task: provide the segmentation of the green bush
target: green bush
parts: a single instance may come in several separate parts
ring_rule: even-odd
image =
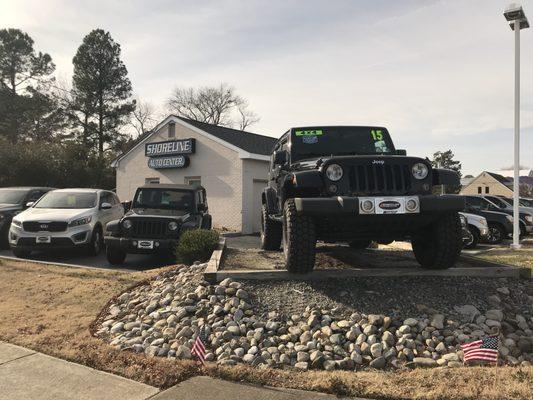
[[[208,260],[218,244],[219,240],[219,233],[213,230],[206,230],[198,229],[196,230],[187,230],[181,235],[175,253],[177,262],[188,264],[191,264],[196,261],[204,262]]]

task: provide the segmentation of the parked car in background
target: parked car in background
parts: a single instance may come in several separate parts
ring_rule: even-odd
[[[513,230],[513,217],[507,213],[502,212],[500,209],[489,201],[478,196],[464,196],[466,203],[465,212],[481,216],[487,220],[489,231],[486,242],[490,244],[496,244],[500,243],[505,239],[509,237]]]
[[[97,189],[63,189],[50,191],[28,209],[13,218],[9,234],[9,242],[13,252],[18,257],[27,257],[33,251],[68,249],[85,249],[89,255],[96,255],[101,251],[103,243],[103,235],[106,224],[110,221],[121,217],[124,213],[123,207],[118,198],[113,192]]]
[[[482,197],[485,201],[485,206],[489,209],[494,209],[493,205],[494,206],[498,207],[494,210],[503,212],[509,215],[513,216],[513,200],[502,196],[478,195],[475,197]],[[527,235],[533,231],[533,212],[527,208],[523,207],[519,207],[520,235],[522,236]]]
[[[5,188],[0,188],[0,249],[4,249],[9,248],[8,234],[12,219],[16,215],[28,208],[28,203],[32,203],[36,201],[46,193],[54,189],[45,187],[7,187]]]
[[[485,217],[479,215],[468,213],[462,212],[459,214],[466,218],[467,228],[470,234],[466,240],[464,240],[464,247],[468,249],[472,249],[476,248],[478,243],[487,241],[489,233],[488,223]]]
[[[527,198],[520,198],[520,204],[526,207],[530,207],[533,208],[533,199]]]
[[[160,184],[153,184],[139,187],[136,192],[129,211],[123,217],[108,224],[105,239],[107,258],[110,263],[114,265],[122,264],[125,260],[128,253],[139,254],[158,254],[173,256],[177,244],[182,233],[187,230],[196,229],[212,229],[212,220],[208,210],[206,191],[202,186],[196,185]]]

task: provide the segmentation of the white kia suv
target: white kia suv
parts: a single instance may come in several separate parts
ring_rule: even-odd
[[[49,192],[27,209],[13,218],[10,228],[9,237],[9,243],[15,256],[23,258],[29,256],[32,251],[75,249],[84,249],[91,255],[99,254],[103,245],[103,235],[107,222],[123,217],[124,209],[117,196],[113,192],[97,189],[60,189]]]

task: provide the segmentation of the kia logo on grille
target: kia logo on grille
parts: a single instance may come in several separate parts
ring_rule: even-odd
[[[392,201],[388,200],[390,201],[384,201],[380,203],[379,202],[379,207],[385,210],[394,210],[400,208],[400,203],[396,201]]]
[[[47,224],[41,224],[40,227],[42,229],[48,229],[49,225]]]
[[[384,165],[385,161],[383,160],[373,160],[374,161],[371,163],[376,164]]]

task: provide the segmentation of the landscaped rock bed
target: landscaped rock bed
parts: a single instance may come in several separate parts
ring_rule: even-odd
[[[533,288],[530,283],[512,279],[421,277],[336,279],[320,282],[238,282],[227,279],[213,286],[201,278],[205,265],[180,266],[145,285],[139,286],[119,296],[108,308],[99,322],[97,334],[118,349],[143,352],[150,356],[184,359],[192,358],[190,350],[200,328],[205,323],[208,336],[206,360],[226,365],[244,363],[263,368],[270,367],[331,370],[338,369],[353,370],[367,368],[433,367],[438,366],[458,367],[462,365],[461,343],[471,341],[499,331],[501,340],[501,360],[510,365],[530,365],[533,361]]]

